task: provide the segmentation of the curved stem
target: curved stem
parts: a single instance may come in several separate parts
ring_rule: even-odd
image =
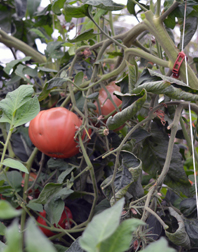
[[[93,184],[94,198],[92,206],[87,222],[89,222],[91,220],[93,213],[93,211],[95,207],[97,200],[98,192],[96,178],[95,179],[94,169],[92,164],[90,160],[88,155],[87,154],[86,149],[84,147],[83,142],[81,136],[79,138],[79,142],[82,152],[84,158],[86,163],[89,168],[89,170],[91,178]]]
[[[25,43],[20,40],[16,38],[11,35],[9,35],[1,29],[0,30],[0,42],[4,43],[7,47],[13,47],[17,49],[18,50],[22,51],[25,55],[30,56],[31,56],[34,61],[40,63],[45,63],[46,61],[46,57],[41,54]]]

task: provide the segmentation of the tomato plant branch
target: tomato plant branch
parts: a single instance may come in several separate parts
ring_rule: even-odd
[[[173,150],[175,137],[177,132],[179,121],[183,107],[180,103],[176,109],[174,119],[171,125],[170,124],[171,132],[171,133],[167,149],[166,159],[161,173],[156,182],[149,190],[148,194],[146,195],[148,196],[145,203],[145,207],[149,207],[150,201],[153,194],[156,189],[161,188],[162,185],[167,174],[169,170],[170,164],[172,157]],[[146,209],[145,209],[142,216],[141,220],[145,221],[147,219],[148,215],[148,213],[146,213]]]
[[[91,220],[95,206],[97,201],[98,193],[97,184],[94,172],[94,169],[92,164],[89,158],[85,148],[84,149],[83,141],[80,135],[79,138],[79,142],[83,155],[84,158],[86,163],[89,168],[89,170],[91,178],[93,184],[94,198],[92,206],[87,222],[89,222]]]
[[[164,229],[165,230],[169,228],[168,224],[167,226],[166,224],[159,216],[156,212],[151,209],[151,208],[144,206],[144,209],[153,215],[160,223]]]
[[[10,127],[7,137],[6,141],[3,147],[3,152],[1,157],[0,172],[2,170],[3,164],[2,164],[5,157],[5,154],[10,140],[13,130],[13,128],[11,124]]]
[[[1,29],[0,30],[0,42],[5,44],[8,47],[13,47],[17,49],[18,50],[22,51],[25,55],[30,56],[31,56],[34,61],[40,63],[45,63],[46,61],[46,57],[41,54],[31,47],[22,41],[16,38],[11,35],[9,35]]]
[[[159,18],[162,23],[171,12],[172,14],[172,11],[176,9],[179,5],[180,4],[179,1],[174,1],[174,3],[162,14]]]
[[[112,37],[107,34],[107,33],[102,30],[100,26],[96,23],[93,17],[91,11],[90,13],[90,8],[88,8],[88,16],[90,19],[102,33],[108,38],[112,41],[119,46],[123,48],[126,48],[126,46],[120,43]]]
[[[151,11],[146,11],[145,14],[146,19],[143,21],[145,24],[150,33],[153,34],[158,42],[164,50],[170,62],[169,67],[172,69],[175,62],[177,58],[177,56],[179,52],[174,43],[168,34],[166,30],[162,24],[160,18],[155,17]],[[198,89],[198,80],[194,72],[189,65],[187,65],[188,73],[189,85],[193,88]],[[186,82],[186,76],[185,65],[186,64],[182,63],[180,69],[180,76],[183,81]]]

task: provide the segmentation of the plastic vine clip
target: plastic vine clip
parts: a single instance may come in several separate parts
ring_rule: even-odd
[[[179,52],[178,56],[175,62],[172,70],[173,76],[174,78],[178,78],[179,77],[179,73],[180,67],[182,63],[185,58],[185,56],[186,56],[184,52],[182,51],[183,52]]]

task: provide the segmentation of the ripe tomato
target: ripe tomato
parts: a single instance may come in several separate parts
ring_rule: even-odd
[[[110,113],[115,110],[115,108],[113,104],[110,99],[107,99],[108,94],[106,92],[103,88],[101,89],[100,89],[98,98],[101,110],[101,114],[104,116],[108,115]],[[122,103],[122,101],[116,97],[117,96],[112,93],[115,91],[120,91],[120,87],[115,84],[115,80],[108,85],[107,84],[106,88],[109,92],[113,100],[117,106],[121,105]],[[96,101],[95,103],[94,103],[97,108],[96,111],[97,114],[99,114],[99,111],[98,106]]]
[[[74,138],[77,128],[81,126],[82,122],[77,115],[63,107],[57,107],[46,110],[40,111],[38,115],[30,122],[29,129],[29,136],[33,144],[42,152],[49,156],[59,158],[67,158],[71,157],[75,155],[79,152],[79,149],[76,142]],[[83,136],[84,137],[86,133],[84,131]]]
[[[72,225],[71,219],[73,219],[72,213],[71,212],[69,208],[65,206],[64,210],[58,223],[63,229],[67,229],[70,228],[71,223]],[[54,235],[57,234],[53,232],[48,229],[47,229],[43,227],[39,226],[40,230],[47,236],[49,237]],[[46,222],[43,218],[39,216],[37,219],[37,222],[45,226],[48,226]],[[45,218],[46,218],[46,212],[45,210],[39,214]],[[55,223],[54,226],[56,227]]]

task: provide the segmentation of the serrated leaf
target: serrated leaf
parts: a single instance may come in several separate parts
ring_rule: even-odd
[[[45,39],[46,43],[47,42],[47,38],[46,37],[40,30],[35,28],[31,28],[30,31],[31,32],[35,33],[37,36],[37,37]]]
[[[75,75],[74,82],[77,86],[80,86],[82,84],[84,77],[84,73],[83,72],[79,72]]]
[[[39,212],[43,212],[43,208],[42,204],[37,203],[30,201],[27,205],[27,207],[35,211]]]
[[[94,29],[90,29],[86,31],[81,33],[80,35],[73,39],[67,39],[68,42],[72,43],[81,41],[86,40],[88,40],[95,37],[97,34],[94,33]]]
[[[62,213],[64,209],[65,204],[63,200],[69,196],[69,195],[73,193],[73,190],[66,188],[62,188],[61,190],[56,193],[54,193],[52,197],[50,199],[45,205],[45,209],[48,217],[49,217],[50,222],[57,225],[61,217]]]
[[[1,164],[5,165],[4,166],[16,169],[26,173],[29,173],[26,167],[19,161],[9,158],[5,159],[4,160]]]
[[[88,16],[88,9],[89,5],[85,4],[82,5],[78,7],[70,5],[66,3],[65,2],[64,9],[66,21],[70,22],[71,20],[71,18],[81,18],[87,16]]]
[[[6,98],[0,101],[0,107],[3,111],[3,114],[1,118],[0,117],[0,122],[7,122],[13,126],[15,127],[24,124],[29,121],[33,119],[38,113],[40,109],[40,106],[37,98],[32,98],[32,96],[34,92],[33,87],[29,85],[21,85],[20,87],[15,90],[11,92],[7,93]]]
[[[64,56],[64,52],[61,49],[63,42],[59,41],[55,41],[53,42],[49,42],[47,45],[46,51],[45,52],[47,57],[58,59],[63,57]]]
[[[35,95],[32,99],[27,102],[16,111],[16,114],[13,121],[14,127],[17,127],[26,123],[30,121],[35,118],[38,113],[39,113],[40,109],[40,105],[37,97]]]
[[[36,68],[40,71],[47,72],[52,72],[57,73],[58,71],[57,70],[44,67],[40,67]]]
[[[13,251],[18,252],[22,252],[22,236],[21,232],[19,232],[18,224],[18,220],[14,220],[14,221],[11,226],[9,226],[6,230],[6,235],[5,233],[6,239],[6,241],[7,245],[4,251],[5,252],[9,252]]]
[[[61,9],[63,8],[65,1],[66,0],[56,0],[54,1],[53,2],[52,7],[52,11],[57,15],[61,15],[62,14]]]
[[[27,224],[25,234],[25,241],[27,252],[41,252],[45,251],[50,252],[56,252],[56,251],[49,239],[46,237],[38,227],[36,227],[34,219],[30,218],[29,218],[27,222]],[[15,251],[14,249],[13,251]]]
[[[38,198],[32,201],[33,202],[35,203],[46,204],[53,195],[54,194],[61,190],[62,186],[62,184],[50,183],[48,183],[43,189],[40,194]]]
[[[183,48],[185,48],[191,40],[195,33],[197,29],[197,27],[198,17],[196,16],[197,17],[193,16],[195,17],[189,17],[186,19],[185,26],[184,44]],[[181,35],[183,31],[181,28]],[[182,41],[180,41],[180,44],[182,44]],[[184,25],[180,26],[183,27],[183,26]],[[182,35],[181,38],[182,40]]]
[[[87,99],[94,100],[98,98],[99,94],[99,92],[95,92],[86,97]]]
[[[133,65],[126,61],[128,69],[129,82],[128,86],[129,84],[129,88],[128,89],[130,94],[131,92],[135,87],[135,85],[137,81],[138,70],[135,60]]]
[[[18,64],[23,62],[28,61],[32,58],[28,56],[21,59],[17,60],[14,60],[6,64],[6,68],[5,66],[4,70],[8,75],[12,69]]]
[[[147,98],[147,93],[145,89],[144,89],[136,96],[140,97],[140,98],[136,100],[136,101],[126,108],[121,111],[122,112],[117,112],[114,116],[110,116],[107,121],[107,123],[106,123],[109,129],[112,130],[116,129],[124,124],[126,121],[131,119],[141,108],[145,102]],[[120,94],[119,92],[115,91],[114,93],[116,94]]]
[[[143,148],[142,148],[139,156],[138,157],[142,160],[143,170],[155,178],[160,174],[164,165],[166,158],[167,150],[168,146],[169,138],[168,134],[163,131],[163,129],[158,126],[154,121],[151,125],[151,136],[146,139],[143,144]],[[191,195],[189,190],[191,187],[186,174],[184,170],[183,165],[182,156],[180,152],[178,144],[174,144],[172,157],[167,175],[166,175],[164,183],[181,194],[181,192],[187,196]]]
[[[47,215],[49,218],[50,223],[52,224],[56,224],[57,225],[60,219],[64,209],[65,204],[64,201],[59,199],[60,200],[55,200],[52,198],[46,205],[45,203],[45,208]]]
[[[57,183],[63,183],[63,182],[67,175],[71,173],[75,168],[76,167],[69,167],[71,168],[67,168],[67,170],[66,170],[60,174],[58,178]]]
[[[141,225],[145,225],[145,223],[138,219],[127,219],[122,222],[117,229],[109,238],[102,242],[100,248],[99,252],[123,252],[128,250],[132,240],[132,232],[134,232],[137,228],[137,227]]]
[[[0,219],[8,219],[16,217],[21,215],[21,210],[17,210],[12,207],[10,203],[5,200],[0,200]]]
[[[94,6],[98,8],[103,9],[109,11],[121,10],[122,9],[126,6],[124,5],[115,3],[111,0],[85,0],[85,3],[89,5]]]
[[[36,12],[38,7],[39,7],[41,0],[37,0],[31,1],[33,0],[27,0],[27,7],[28,13],[30,17],[31,18],[32,18],[34,13]]]
[[[47,89],[45,90],[50,90],[56,87],[62,87],[62,85],[68,80],[65,78],[55,77],[53,78],[46,83],[47,87]]]
[[[105,210],[101,213],[93,217],[92,221],[89,223],[83,234],[81,238],[80,236],[79,243],[81,247],[82,248],[88,252],[98,251],[95,249],[97,248],[98,249],[100,245],[101,242],[105,240],[113,234],[119,225],[120,218],[124,203],[124,198],[121,199],[121,200],[117,202],[114,206],[110,208]]]

